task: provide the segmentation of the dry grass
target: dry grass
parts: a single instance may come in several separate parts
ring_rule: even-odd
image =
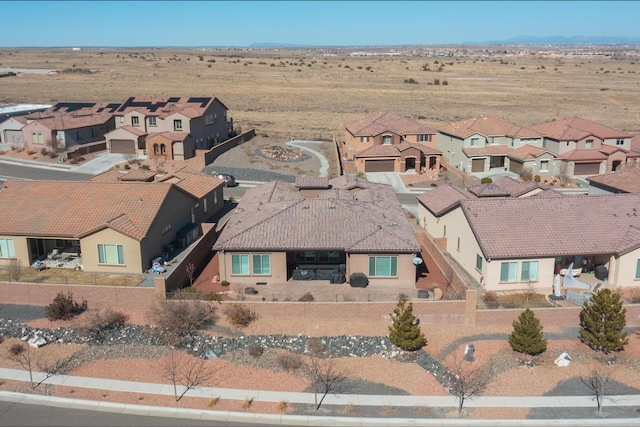
[[[393,111],[435,127],[457,120],[482,115],[494,116],[526,126],[575,115],[584,117],[629,132],[638,132],[639,92],[636,73],[640,71],[640,62],[632,56],[612,55],[592,58],[558,57],[525,52],[511,56],[491,54],[470,48],[456,57],[440,58],[425,56],[381,57],[352,57],[340,52],[337,56],[325,56],[313,50],[248,51],[151,49],[147,48],[72,51],[68,49],[6,49],[0,49],[0,64],[4,67],[24,68],[97,70],[95,73],[30,74],[10,78],[11,82],[3,87],[2,103],[49,103],[61,101],[122,101],[133,95],[182,96],[218,96],[228,107],[237,128],[244,129],[255,127],[259,133],[284,139],[295,138],[329,139],[334,131],[343,132],[343,124],[377,111]],[[414,79],[419,84],[405,84],[408,79]],[[449,84],[434,85],[435,79]],[[422,70],[427,63],[431,71]]]
[[[123,286],[136,286],[144,280],[144,275],[126,274],[112,274],[90,273],[80,270],[76,270],[69,268],[51,268],[38,272],[33,267],[23,267],[19,276],[19,280],[15,280],[15,276],[11,275],[7,268],[0,268],[0,277],[3,281],[11,276],[10,282],[41,283],[79,285]]]

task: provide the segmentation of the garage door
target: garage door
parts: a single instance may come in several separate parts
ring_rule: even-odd
[[[132,154],[136,153],[135,149],[134,140],[110,140],[110,153]]]
[[[576,163],[574,166],[574,175],[594,175],[599,174],[600,163]]]
[[[485,168],[485,160],[484,158],[482,159],[472,159],[472,172],[484,172]]]
[[[515,173],[518,174],[522,174],[523,164],[524,163],[513,160],[510,160],[509,169],[510,171]]]
[[[365,160],[365,172],[394,172],[394,165],[395,161],[393,159],[389,160]]]

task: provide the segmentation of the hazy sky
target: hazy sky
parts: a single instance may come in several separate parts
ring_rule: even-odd
[[[0,1],[0,47],[51,46],[248,46],[254,43],[279,43],[320,46],[427,44],[449,44],[503,40],[522,35],[542,36],[601,36],[640,37],[640,1],[410,1],[404,2],[368,1],[122,1]]]

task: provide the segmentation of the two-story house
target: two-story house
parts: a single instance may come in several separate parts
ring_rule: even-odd
[[[357,172],[396,172],[419,171],[426,169],[439,169],[440,165],[441,152],[435,148],[435,141],[436,131],[417,122],[404,118],[393,112],[373,113],[364,118],[345,124],[345,136],[342,144],[343,160],[355,162]]]
[[[565,168],[567,175],[587,176],[601,174],[617,170],[622,166],[640,167],[640,153],[631,150],[631,141],[632,135],[579,117],[570,117],[533,126],[532,128],[544,135],[543,147],[553,153],[566,164]]]
[[[524,168],[530,168],[533,173],[540,174],[548,174],[552,168],[551,164],[554,158],[552,154],[542,148],[543,138],[540,132],[493,117],[486,117],[482,116],[452,123],[438,128],[438,133],[436,146],[449,160],[450,164],[469,173],[504,172],[510,170],[516,173],[521,173]]]
[[[141,155],[147,155],[151,158],[158,157],[170,160],[182,160],[194,157],[196,149],[209,149],[216,143],[224,141],[233,134],[233,121],[227,117],[227,108],[218,98],[208,97],[176,97],[160,98],[132,97],[122,104],[109,104],[103,108],[114,115],[116,129],[106,135],[108,151],[113,152]]]

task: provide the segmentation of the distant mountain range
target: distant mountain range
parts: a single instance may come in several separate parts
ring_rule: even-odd
[[[507,40],[477,41],[471,41],[460,43],[440,43],[444,45],[450,44],[455,45],[491,45],[495,44],[500,45],[526,44],[537,45],[577,45],[581,44],[600,45],[611,45],[640,44],[640,37],[592,36],[547,36],[541,37],[525,35],[521,35]],[[251,48],[297,48],[327,46],[325,45],[306,45],[286,43],[261,43],[255,42],[250,45]],[[434,44],[432,43],[423,43],[426,44]]]

